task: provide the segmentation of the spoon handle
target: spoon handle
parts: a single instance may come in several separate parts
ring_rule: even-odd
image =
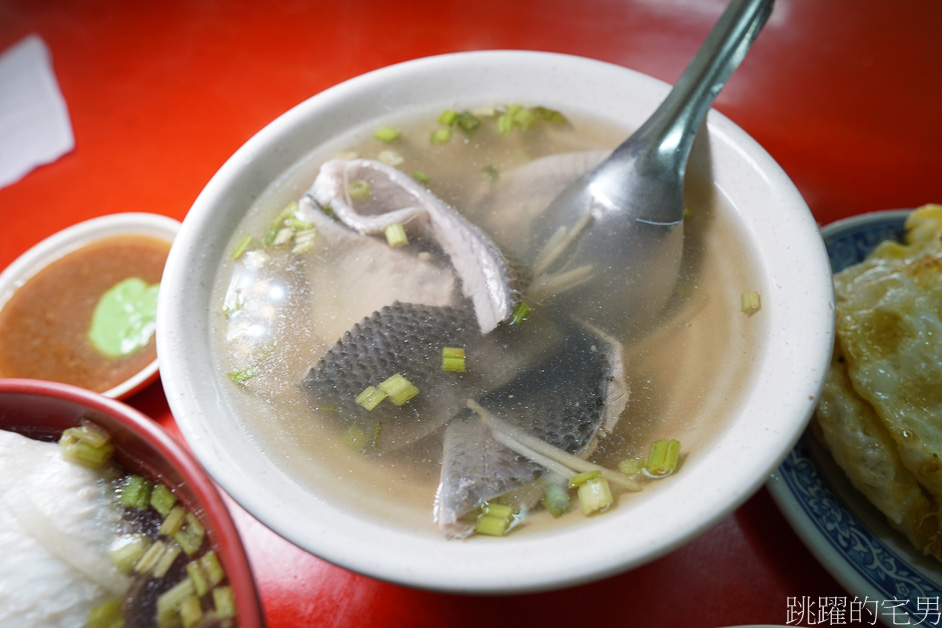
[[[651,117],[621,146],[614,152],[632,152],[643,146],[655,152],[663,167],[683,175],[693,140],[711,105],[758,35],[772,10],[774,0],[732,0],[666,98]]]

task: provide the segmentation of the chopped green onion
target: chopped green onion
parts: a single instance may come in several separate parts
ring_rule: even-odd
[[[542,503],[548,512],[555,518],[561,516],[570,510],[571,506],[571,500],[568,491],[561,484],[555,483],[550,483],[544,489]]]
[[[252,243],[254,238],[251,234],[248,234],[239,241],[231,253],[231,258],[234,260],[238,260],[246,251]]]
[[[460,116],[458,112],[449,109],[442,112],[438,119],[439,123],[449,126],[455,125],[458,121]]]
[[[187,512],[185,506],[178,505],[173,507],[163,521],[157,533],[164,536],[171,536],[177,533],[182,527]]]
[[[496,182],[500,177],[500,173],[497,167],[493,165],[488,165],[483,168],[483,170],[488,176],[491,182]]]
[[[121,628],[124,623],[124,618],[122,610],[122,599],[118,598],[104,603],[92,609],[87,616],[85,628]]]
[[[214,550],[210,550],[198,559],[201,569],[208,579],[210,586],[214,586],[220,582],[225,578],[225,574],[216,554]]]
[[[300,254],[313,249],[317,232],[313,227],[296,232],[294,236],[295,245],[292,250],[292,254]]]
[[[610,487],[607,481],[604,477],[597,477],[586,482],[578,487],[578,495],[580,502],[580,507],[584,515],[588,515],[596,512],[603,511],[610,507],[614,502]]]
[[[155,565],[152,573],[155,578],[163,578],[170,569],[173,563],[179,555],[181,551],[181,547],[177,543],[170,542]]]
[[[497,130],[498,134],[505,137],[510,135],[513,130],[515,117],[520,108],[520,105],[511,105],[498,117],[497,124]]]
[[[452,129],[449,127],[442,127],[433,131],[430,135],[430,143],[434,145],[441,145],[446,143],[452,138]]]
[[[146,575],[150,573],[156,566],[167,547],[165,542],[158,540],[151,545],[134,566],[134,571],[138,573]]]
[[[153,489],[150,498],[150,505],[165,518],[170,512],[177,499],[177,498],[163,483],[157,483]]]
[[[383,229],[389,246],[394,247],[399,247],[408,244],[408,238],[402,224],[400,223],[393,223],[388,225]]]
[[[125,478],[120,490],[119,502],[123,504],[139,510],[144,510],[148,505],[153,484],[141,476],[135,475],[128,475]]]
[[[286,206],[276,217],[270,225],[268,230],[263,240],[263,244],[266,246],[273,244],[278,235],[286,225],[286,223],[295,213],[298,209],[298,203],[295,200]]]
[[[250,365],[241,369],[228,373],[229,379],[235,383],[242,384],[258,375],[257,367]]]
[[[124,573],[129,573],[133,571],[136,566],[153,543],[148,536],[143,534],[131,534],[133,535],[124,536],[116,540],[108,550],[108,556],[112,564],[117,568]]]
[[[423,172],[419,171],[414,171],[412,174],[412,178],[418,182],[422,184],[428,184],[430,181],[430,177]]]
[[[391,401],[396,405],[402,405],[420,393],[419,389],[403,376],[399,374],[395,374],[379,385],[378,388],[387,394]]]
[[[216,611],[217,617],[224,619],[234,617],[236,612],[234,597],[231,587],[227,586],[220,586],[213,589],[213,601]]]
[[[158,621],[163,617],[172,616],[174,612],[178,612],[184,600],[189,597],[195,594],[195,588],[192,581],[186,577],[158,597],[156,602]]]
[[[203,617],[200,601],[195,595],[190,595],[182,600],[180,607],[180,616],[183,628],[192,628],[198,624]]]
[[[360,450],[366,447],[369,443],[369,435],[363,427],[355,424],[349,427],[344,435],[344,441],[347,446],[355,450]]]
[[[637,457],[639,458],[627,458],[620,461],[618,465],[618,470],[625,475],[634,475],[640,472],[644,468],[645,464],[644,458]]]
[[[561,112],[541,106],[537,106],[530,109],[530,110],[534,117],[541,121],[556,123],[564,123],[568,120]]]
[[[384,126],[376,130],[373,135],[375,139],[385,143],[391,143],[400,137],[401,133],[399,130],[388,126]]]
[[[468,135],[472,134],[481,124],[481,120],[471,112],[465,111],[460,114],[456,125],[463,130]]]
[[[186,515],[186,522],[184,527],[172,536],[187,555],[192,556],[199,548],[204,540],[205,532],[203,527],[198,520],[193,514],[188,512]]]
[[[519,127],[523,131],[529,130],[535,122],[535,118],[531,110],[526,108],[518,108],[513,115],[513,124]]]
[[[477,533],[493,536],[504,536],[509,528],[510,522],[503,518],[485,515],[478,518],[476,522],[475,529]]]
[[[208,578],[205,572],[202,568],[199,561],[194,560],[186,564],[185,568],[189,578],[193,581],[194,587],[196,594],[201,597],[210,591],[210,586]]]
[[[373,386],[369,386],[356,397],[355,401],[368,410],[373,410],[382,400],[386,398],[387,393]]]
[[[679,441],[672,439],[659,439],[651,444],[645,469],[648,474],[654,477],[661,477],[669,475],[677,468],[679,457],[680,445]]]
[[[515,514],[513,508],[505,504],[493,503],[487,502],[482,509],[483,516],[491,516],[510,520]]]
[[[99,428],[89,423],[83,423],[82,425],[66,429],[62,434],[59,440],[59,444],[63,458],[73,463],[92,468],[99,468],[105,465],[111,458],[114,448],[109,435]]]
[[[373,193],[371,185],[365,180],[361,180],[352,181],[347,187],[347,193],[352,200],[357,201],[364,201],[369,199],[372,197]]]
[[[741,308],[742,312],[748,315],[754,314],[760,310],[761,306],[759,293],[755,291],[746,291],[741,294]]]
[[[391,166],[398,166],[404,162],[404,157],[399,152],[389,149],[381,151],[378,155],[378,160]]]
[[[580,473],[574,476],[569,479],[569,488],[575,488],[581,486],[591,480],[601,477],[601,470],[592,470]]]
[[[466,367],[465,356],[465,350],[462,348],[448,347],[444,347],[442,351],[442,369],[446,371],[455,372],[465,372]]]
[[[512,313],[510,323],[511,325],[520,324],[524,321],[531,312],[531,308],[526,303],[521,301],[515,308]]]

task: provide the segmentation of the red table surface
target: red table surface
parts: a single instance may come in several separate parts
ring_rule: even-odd
[[[0,191],[0,269],[47,235],[86,218],[124,211],[156,212],[181,219],[213,172],[250,136],[290,107],[338,82],[386,65],[425,55],[479,49],[531,49],[571,53],[612,62],[674,82],[724,7],[722,0],[509,0],[384,2],[380,0],[322,1],[165,0],[161,2],[0,0],[0,51],[34,32],[46,41],[74,128],[75,150]],[[769,24],[714,105],[763,145],[792,178],[821,224],[864,211],[942,202],[942,47],[942,2],[934,0],[779,0]],[[716,626],[787,623],[788,598],[849,597],[803,546],[764,488],[706,534],[643,567],[593,584],[541,594],[473,597],[416,590],[374,580],[322,561],[279,538],[235,504],[231,506],[246,544],[269,626],[470,626],[527,621],[533,625],[654,626]],[[179,436],[159,381],[127,401]]]

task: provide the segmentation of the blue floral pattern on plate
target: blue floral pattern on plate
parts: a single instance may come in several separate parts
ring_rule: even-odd
[[[941,625],[942,566],[918,554],[903,537],[890,528],[884,517],[857,492],[810,432],[806,432],[770,480],[768,487],[783,513],[809,548],[838,581],[857,599],[870,601],[886,625]],[[837,272],[865,258],[877,244],[888,239],[902,240],[907,210],[892,210],[859,216],[828,225],[822,232],[833,270]]]

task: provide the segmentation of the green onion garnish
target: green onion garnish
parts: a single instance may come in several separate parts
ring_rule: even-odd
[[[235,383],[242,384],[258,375],[256,367],[250,365],[238,370],[228,373],[229,379]]]
[[[491,182],[496,182],[500,177],[500,173],[497,167],[493,165],[488,165],[483,168],[483,170],[488,176]]]
[[[412,174],[412,178],[418,182],[424,185],[430,183],[430,177],[423,172],[419,171],[414,171]]]
[[[440,123],[448,126],[452,126],[456,124],[459,118],[458,112],[449,109],[442,112],[438,119],[439,124]]]
[[[222,586],[213,589],[213,602],[216,610],[216,614],[218,618],[222,619],[234,617],[236,613],[234,597],[231,587],[227,586]]]
[[[640,457],[638,458],[627,458],[620,461],[618,467],[619,472],[625,475],[634,475],[640,472],[645,467],[645,459]]]
[[[597,477],[586,482],[578,487],[578,495],[580,502],[580,507],[584,515],[588,515],[597,512],[603,511],[610,507],[614,502],[610,487],[607,481],[604,477]]]
[[[465,352],[464,348],[447,347],[442,348],[442,369],[446,371],[455,372],[464,372],[466,367],[465,356]]]
[[[85,628],[120,628],[124,623],[124,618],[122,608],[123,599],[115,599],[104,603],[92,609],[87,616]]]
[[[385,126],[378,129],[374,132],[374,138],[385,143],[391,143],[400,137],[401,133],[400,131],[391,127]]]
[[[350,198],[355,201],[363,201],[368,200],[372,197],[373,193],[371,186],[366,180],[357,180],[350,183],[347,187],[347,192]]]
[[[408,238],[402,224],[398,223],[393,223],[388,225],[383,229],[389,246],[394,247],[399,247],[408,244]]]
[[[548,512],[555,518],[561,516],[570,510],[571,506],[571,500],[568,491],[561,484],[555,483],[550,483],[544,489],[542,503]]]
[[[395,374],[379,385],[378,388],[387,394],[391,401],[396,405],[402,405],[420,393],[419,389],[403,376],[399,374]]]
[[[491,516],[481,516],[476,520],[475,531],[478,533],[493,536],[504,536],[509,528],[510,522],[503,518]]]
[[[120,494],[119,501],[123,504],[139,510],[144,510],[148,505],[153,484],[141,476],[135,475],[127,475],[120,489]]]
[[[435,130],[430,134],[430,143],[434,145],[441,145],[446,143],[452,138],[452,129],[449,127],[443,127]]]
[[[82,425],[64,430],[58,441],[63,457],[70,462],[93,468],[99,468],[105,465],[111,458],[114,448],[109,435],[98,427],[88,423],[83,423]]]
[[[581,486],[591,480],[601,477],[601,470],[593,470],[576,474],[569,479],[569,488],[575,488]]]
[[[162,483],[157,483],[153,489],[150,498],[150,504],[159,513],[165,517],[169,514],[177,499],[175,495]]]
[[[523,322],[531,312],[531,308],[525,303],[521,301],[512,312],[510,322],[511,325],[519,324]]]
[[[645,469],[648,474],[654,477],[663,477],[669,475],[676,470],[679,460],[680,442],[673,439],[659,439],[651,444]]]
[[[250,233],[241,239],[234,248],[231,254],[231,258],[234,260],[238,260],[249,248],[254,238]]]
[[[184,527],[172,536],[188,556],[192,556],[199,548],[202,544],[205,534],[205,530],[198,520],[193,514],[188,512],[186,515]]]
[[[369,386],[356,397],[355,401],[368,410],[373,410],[382,400],[386,398],[387,393],[373,386]]]
[[[754,291],[746,291],[741,294],[741,311],[749,316],[759,311],[761,307],[760,296],[758,292]]]

